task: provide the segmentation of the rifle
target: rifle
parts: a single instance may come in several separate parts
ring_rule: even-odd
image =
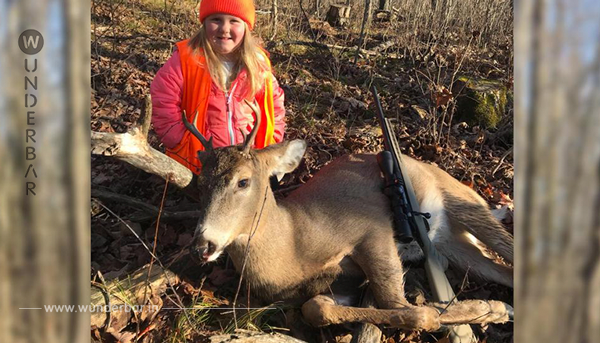
[[[447,268],[448,262],[446,258],[438,253],[428,236],[429,225],[426,219],[430,219],[430,214],[421,212],[408,176],[403,167],[402,158],[397,140],[391,129],[391,123],[389,119],[385,118],[376,87],[372,86],[372,90],[378,110],[377,116],[383,131],[384,150],[377,154],[377,160],[385,180],[384,193],[390,198],[393,215],[393,224],[396,238],[399,242],[407,244],[415,239],[423,251],[425,258],[425,268],[434,301],[448,304],[455,299],[455,295],[444,272]],[[476,341],[470,326],[465,324],[449,328],[450,334],[451,343],[468,343]]]

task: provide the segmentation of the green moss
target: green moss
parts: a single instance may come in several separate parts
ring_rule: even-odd
[[[289,54],[294,55],[303,55],[307,54],[309,47],[301,45],[294,44],[290,44],[286,49]]]
[[[139,30],[141,26],[137,21],[127,21],[123,24],[127,30],[131,32],[139,31]]]
[[[457,119],[466,122],[471,125],[479,125],[486,128],[495,128],[502,118],[505,112],[507,104],[507,89],[502,83],[498,81],[478,79],[471,79],[462,75],[458,80],[455,86],[455,90],[461,92],[457,98]]]
[[[335,85],[331,82],[325,82],[319,85],[322,92],[333,93],[334,93],[336,89]]]

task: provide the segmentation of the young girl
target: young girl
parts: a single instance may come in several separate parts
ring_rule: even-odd
[[[214,148],[243,143],[242,132],[249,133],[255,122],[254,114],[244,100],[257,101],[263,113],[255,142],[256,149],[282,141],[285,127],[284,93],[273,76],[269,59],[265,51],[255,42],[251,32],[255,19],[255,11],[253,0],[202,0],[199,17],[202,25],[193,38],[179,42],[173,55],[157,73],[151,85],[153,112],[152,124],[167,149],[167,154],[196,173],[200,173],[200,162],[197,157],[197,152],[204,149],[200,142],[185,129],[180,114],[185,111],[187,118],[209,140],[212,136]]]

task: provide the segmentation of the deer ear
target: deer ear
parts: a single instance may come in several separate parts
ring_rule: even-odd
[[[264,149],[260,150],[260,156],[265,156],[270,175],[275,175],[279,181],[282,179],[285,174],[291,172],[298,167],[301,161],[307,147],[305,141],[301,140],[295,140],[269,146]]]

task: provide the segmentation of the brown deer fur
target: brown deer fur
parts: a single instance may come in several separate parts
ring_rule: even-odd
[[[350,155],[341,157],[323,168],[311,180],[284,199],[276,200],[269,186],[269,177],[290,172],[298,166],[306,148],[304,141],[294,140],[245,153],[239,146],[214,150],[206,158],[203,170],[198,180],[198,188],[204,210],[196,228],[194,246],[201,260],[212,261],[224,250],[230,255],[237,270],[241,271],[246,257],[244,276],[253,291],[265,300],[305,301],[314,296],[327,291],[330,284],[339,276],[352,278],[366,276],[380,308],[398,308],[408,305],[403,291],[403,269],[394,240],[389,200],[382,192],[383,181],[374,155]],[[487,280],[512,286],[512,269],[488,259],[467,235],[471,234],[509,262],[513,261],[513,239],[494,217],[481,197],[437,167],[406,157],[404,161],[422,211],[432,213],[430,236],[437,248],[455,266],[473,273]]]

